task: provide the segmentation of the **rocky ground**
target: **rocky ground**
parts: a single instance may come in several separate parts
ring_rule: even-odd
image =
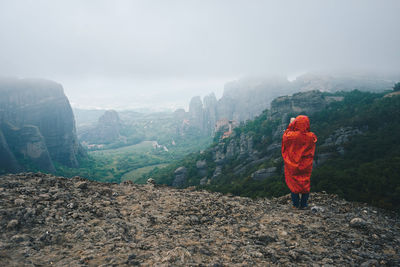
[[[293,266],[400,266],[400,215],[361,204],[347,202],[333,195],[323,194],[311,194],[310,203],[312,208],[307,210],[292,210],[288,196],[276,199],[266,199],[256,200],[187,189],[183,190],[152,185],[116,184],[104,184],[79,178],[67,179],[44,174],[25,173],[0,177],[0,262],[2,266],[122,266],[126,265],[159,266],[268,266],[272,265]]]

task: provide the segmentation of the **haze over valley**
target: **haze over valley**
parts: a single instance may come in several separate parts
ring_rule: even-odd
[[[400,144],[398,136],[400,129],[400,2],[395,0],[280,1],[242,0],[199,1],[161,0],[140,1],[120,0],[58,1],[6,0],[0,3],[0,262],[8,266],[88,265],[97,266],[163,265],[168,266],[400,266]],[[316,146],[307,162],[311,174],[309,207],[292,205],[287,179],[287,159],[283,160],[284,135],[289,128],[298,134],[311,134]],[[300,115],[306,115],[312,124],[300,130],[288,123]]]

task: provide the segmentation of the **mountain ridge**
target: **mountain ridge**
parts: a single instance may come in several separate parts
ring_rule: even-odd
[[[161,169],[155,169],[141,180],[151,177],[160,183],[171,185],[177,177],[173,172],[182,166],[186,168],[184,180],[180,175],[180,187],[195,186],[225,193],[253,197],[278,196],[288,193],[284,180],[282,159],[280,153],[282,135],[288,124],[290,118],[301,114],[310,116],[311,130],[317,134],[318,139],[313,173],[311,178],[312,190],[332,192],[351,200],[365,201],[383,207],[399,209],[399,168],[397,162],[399,158],[399,143],[394,134],[400,131],[400,97],[384,97],[386,93],[377,93],[361,92],[356,90],[351,92],[325,93],[314,91],[298,93],[291,96],[277,98],[271,104],[271,110],[266,110],[259,116],[236,127],[228,137],[221,132],[216,134],[214,144],[200,153],[193,153],[179,162]],[[199,161],[205,161],[205,169],[196,167]]]

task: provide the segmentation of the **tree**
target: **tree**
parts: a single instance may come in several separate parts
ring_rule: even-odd
[[[398,82],[394,85],[393,90],[396,91],[400,91],[400,82]]]

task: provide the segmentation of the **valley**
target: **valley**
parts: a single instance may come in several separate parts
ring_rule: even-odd
[[[124,266],[193,267],[266,267],[400,266],[400,0],[264,1],[107,0],[67,1],[0,0],[0,267],[43,266],[115,267]]]
[[[3,98],[1,117],[1,156],[4,160],[1,172],[38,171],[54,173],[66,177],[79,176],[102,182],[120,183],[126,181],[143,184],[152,177],[157,183],[182,188],[193,186],[197,188],[255,198],[260,197],[278,197],[288,193],[283,174],[283,164],[280,154],[280,139],[290,117],[304,114],[310,116],[312,129],[318,136],[317,152],[314,161],[314,171],[311,178],[314,190],[335,193],[349,200],[367,202],[383,208],[398,209],[399,170],[396,163],[400,156],[397,139],[390,133],[399,131],[399,96],[388,85],[388,81],[368,79],[368,85],[378,88],[369,92],[370,87],[359,87],[365,90],[350,90],[358,83],[353,80],[346,87],[336,79],[329,80],[305,75],[294,82],[288,83],[266,80],[256,83],[245,81],[228,84],[222,98],[217,100],[213,94],[203,97],[192,97],[188,111],[181,109],[173,112],[142,113],[134,111],[96,110],[71,110],[68,101],[62,115],[52,118],[56,125],[67,118],[68,126],[67,155],[54,143],[54,136],[40,116],[41,108],[28,116],[17,108],[18,112],[8,113],[9,107],[24,103],[12,103]],[[32,87],[45,91],[44,99],[62,89],[49,82],[25,81],[4,81],[2,87],[5,92],[10,92],[10,100],[16,92],[26,99],[30,96],[28,88]],[[325,82],[324,88],[331,88],[331,92],[322,92],[317,90],[305,91],[301,89],[321,84],[321,79]],[[22,100],[33,105],[44,105],[43,110],[51,109],[49,102],[38,99]],[[7,86],[14,83],[18,84],[19,91],[11,92]],[[21,122],[21,118],[28,119],[28,123],[37,124],[30,127]],[[340,84],[340,91],[335,91],[335,84]],[[377,192],[371,196],[369,192],[378,188]],[[17,141],[13,132],[21,135]],[[271,97],[293,91],[295,93]],[[57,134],[62,135],[63,125]],[[287,89],[278,92],[278,87]],[[264,103],[264,109],[257,103]],[[63,102],[66,96],[60,95]],[[245,106],[255,108],[251,111]]]

